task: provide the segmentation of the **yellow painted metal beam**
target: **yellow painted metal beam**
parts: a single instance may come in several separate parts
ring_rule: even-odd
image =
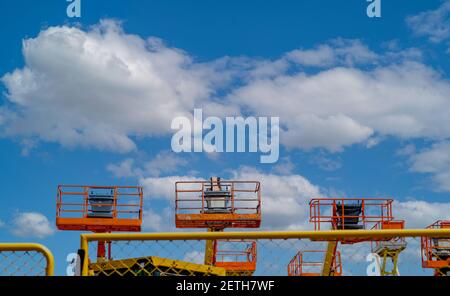
[[[381,276],[386,276],[390,275],[393,276],[397,276],[398,274],[398,258],[400,254],[406,247],[405,247],[403,248],[402,248],[390,250],[386,248],[381,250],[377,253],[380,257],[382,259],[381,270],[380,269]],[[388,261],[390,260],[392,264],[389,270],[388,265]]]
[[[215,244],[215,240],[206,240],[205,245],[204,264],[207,265],[212,265],[213,263],[215,254],[214,253]],[[208,232],[214,232],[214,229],[210,228],[208,228]]]
[[[326,253],[322,270],[322,276],[331,276],[332,270],[332,266],[335,259],[338,241],[329,241],[327,246],[327,250]]]
[[[450,237],[450,229],[404,229],[402,230],[338,230],[316,231],[273,231],[267,232],[263,231],[241,232],[182,232],[160,233],[103,233],[81,234],[81,242],[86,241],[86,243],[90,241],[107,241],[112,240],[116,241],[139,240],[197,240],[220,239],[300,239],[323,240],[337,240],[347,238],[386,239],[400,237]]]
[[[81,273],[82,276],[88,276],[89,272],[89,256],[88,251],[89,247],[87,237],[86,239],[86,235],[81,235],[80,248],[80,249],[84,251],[84,258],[82,258]]]
[[[32,243],[0,243],[0,252],[21,252],[34,251],[42,254],[46,260],[46,276],[54,276],[54,268],[55,264],[54,261],[54,257],[50,250],[44,246],[40,244]]]

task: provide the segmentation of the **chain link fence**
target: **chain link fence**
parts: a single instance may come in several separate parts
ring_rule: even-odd
[[[113,275],[155,276],[172,275],[230,275],[278,276],[295,275],[335,275],[354,276],[377,275],[433,275],[434,270],[422,267],[421,237],[405,231],[382,231],[383,236],[367,237],[381,231],[359,231],[359,237],[353,236],[338,237],[337,232],[302,232],[288,233],[284,232],[218,233],[130,234],[131,235],[104,234],[82,235],[82,251],[85,255],[82,271],[84,275],[108,276]],[[97,241],[104,242],[111,251],[107,258],[97,258]],[[398,241],[398,235],[403,235],[401,248],[391,242]],[[357,237],[358,243],[353,243]],[[301,257],[301,263],[297,258]]]
[[[54,269],[54,261],[53,256],[49,250],[43,246],[38,244],[0,244],[0,276],[48,276],[53,275]]]

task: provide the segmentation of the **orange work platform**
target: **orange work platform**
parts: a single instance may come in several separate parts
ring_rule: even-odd
[[[56,221],[57,228],[61,230],[73,230],[99,232],[126,231],[140,231],[142,222],[143,191],[142,187],[123,186],[93,186],[71,185],[59,185],[57,191],[57,198]]]
[[[406,246],[406,239],[403,237],[399,237],[395,238],[379,238],[371,241],[371,247],[372,253],[376,253],[378,254],[385,250],[393,251],[398,250],[403,250]],[[390,221],[384,221],[376,223],[372,228],[372,230],[400,230],[405,228],[405,220],[392,220]]]
[[[346,230],[369,229],[374,227],[378,223],[385,223],[393,220],[392,207],[393,199],[381,198],[317,198],[310,201],[310,222],[314,223],[315,230],[322,230],[329,229],[329,224],[335,230]],[[324,223],[328,226],[324,228]]]
[[[435,269],[435,275],[450,275],[450,237],[443,238],[421,237],[422,261],[422,266],[425,268],[431,268]],[[450,221],[439,220],[426,228],[429,229],[441,229],[450,228]]]
[[[253,240],[217,240],[214,247],[215,249],[213,263],[214,266],[224,268],[228,274],[235,275],[252,275],[256,269],[257,257],[257,243]]]
[[[261,221],[261,201],[260,182],[256,181],[222,181],[219,179],[216,181],[182,181],[176,182],[175,187],[176,200],[175,201],[175,222],[177,228],[210,228],[214,229],[235,228],[259,228]]]
[[[304,251],[299,251],[290,262],[288,265],[288,276],[321,276],[323,272],[324,260],[326,255],[326,251],[313,250],[306,250]],[[335,276],[341,276],[342,272],[341,255],[339,251],[336,251],[336,255],[334,256],[333,261],[331,265],[332,275]]]

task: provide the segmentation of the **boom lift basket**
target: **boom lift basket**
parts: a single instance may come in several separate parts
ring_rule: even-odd
[[[299,251],[293,258],[288,265],[288,276],[321,276],[324,263],[324,259],[326,255],[326,251],[314,250],[306,250],[304,251]],[[342,268],[341,255],[339,251],[337,251],[331,266],[333,276],[342,276]]]
[[[175,220],[177,228],[209,228],[213,229],[236,228],[259,228],[261,221],[261,200],[260,183],[257,181],[222,181],[219,178],[208,181],[180,181],[175,183]]]
[[[423,268],[431,268],[435,269],[435,275],[450,275],[450,237],[439,238],[427,237],[421,237],[422,263]],[[446,221],[440,220],[427,227],[429,229],[441,229],[450,228],[450,221]]]
[[[378,223],[393,221],[392,208],[393,199],[375,198],[315,198],[310,201],[310,222],[314,223],[314,229],[319,230],[328,229],[330,224],[333,230],[346,230],[369,229]],[[324,223],[326,224],[324,229]]]
[[[63,230],[74,230],[100,232],[123,231],[140,231],[142,222],[143,187],[119,186],[94,186],[72,185],[59,185],[57,191],[57,198],[56,221],[58,229]]]

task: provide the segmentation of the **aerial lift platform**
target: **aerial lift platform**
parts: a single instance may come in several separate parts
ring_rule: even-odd
[[[407,247],[407,243],[404,237],[398,237],[390,239],[382,240],[384,239],[375,240],[371,242],[371,247],[372,253],[376,254],[380,257],[381,261],[380,270],[381,276],[399,276],[398,265],[398,260],[400,253]],[[391,221],[386,221],[377,223],[372,229],[376,230],[385,229],[405,229],[405,221],[401,220],[393,220]]]
[[[225,181],[216,176],[207,181],[180,181],[175,183],[175,223],[177,228],[204,228],[212,232],[219,232],[229,228],[259,228],[261,223],[261,200],[260,181]],[[256,268],[256,241],[234,240],[223,241],[217,240],[206,240],[204,265],[220,266],[227,270],[227,275],[252,275]],[[224,245],[228,246],[223,250]]]
[[[422,237],[421,240],[422,262],[422,267],[434,269],[434,276],[450,276],[450,237],[442,238]],[[450,228],[450,221],[440,220],[427,227],[429,229],[441,229]]]
[[[392,209],[393,199],[387,198],[315,198],[310,201],[310,222],[312,222],[316,231],[327,229],[331,226],[331,230],[351,230],[378,229],[404,229],[404,221],[395,221],[393,216]],[[336,261],[337,252],[339,243],[344,244],[354,244],[364,242],[372,242],[373,238],[368,238],[350,239],[348,238],[331,241],[327,241],[327,247],[324,258],[321,275],[328,276],[335,274],[333,265]],[[393,265],[393,270],[397,271],[397,261],[398,255],[406,246],[406,242],[403,242],[403,248],[393,247],[393,242],[387,243],[388,239],[378,239],[384,242],[377,245],[377,250],[383,259],[381,274],[386,275],[394,272],[386,270],[388,259],[392,259]]]
[[[143,211],[143,188],[138,186],[96,186],[74,185],[59,185],[57,191],[57,199],[56,222],[57,228],[61,230],[90,231],[97,233],[124,232],[137,232],[141,230]],[[226,268],[218,267],[153,256],[115,260],[112,257],[111,242],[98,242],[96,263],[88,262],[89,275],[139,275],[146,276],[191,275],[226,275]],[[108,245],[108,251],[105,250]]]
[[[143,195],[143,191],[142,187],[136,186],[97,186],[75,185],[59,185],[57,189],[56,216],[56,225],[59,230],[90,231],[97,233],[122,232],[137,232],[141,231],[142,219]],[[97,260],[102,261],[107,259],[111,259],[111,244],[107,242],[99,242],[97,249]],[[106,255],[106,244],[108,244],[108,255]]]
[[[299,251],[290,262],[288,265],[288,276],[321,276],[323,272],[323,268],[327,252],[320,250],[306,250],[302,251]],[[333,256],[332,261],[330,265],[329,275],[336,276],[341,276],[342,272],[341,255],[339,251],[336,251],[336,256]]]

